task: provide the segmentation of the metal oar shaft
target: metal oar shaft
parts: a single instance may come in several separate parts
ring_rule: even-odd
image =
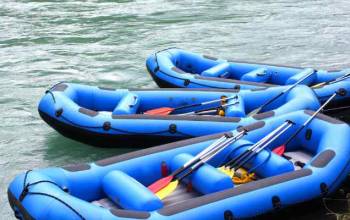
[[[273,131],[267,135],[265,137],[261,139],[256,143],[250,147],[245,151],[241,154],[231,160],[227,162],[225,166],[233,166],[238,163],[247,156],[253,151],[258,148],[263,144],[269,139],[273,137],[275,135],[281,130],[289,123],[291,122],[287,121],[278,127]]]
[[[285,143],[285,146],[287,146],[301,131],[304,128],[317,116],[317,114],[321,112],[324,107],[330,103],[333,98],[338,94],[336,93],[334,93],[323,105],[308,118],[308,120],[306,120],[302,126],[291,136],[288,139]]]
[[[221,108],[219,107],[223,108],[234,105],[238,104],[240,102],[236,101],[238,102],[230,103],[216,107],[213,108],[200,110],[188,112],[187,113],[179,114],[180,115],[188,115],[202,113],[202,112],[209,113],[216,111],[217,111],[217,108]]]
[[[239,138],[245,134],[247,132],[243,131],[237,134],[233,136],[232,137],[232,132],[224,135],[202,151],[189,161],[183,165],[183,166],[171,174],[174,176],[175,176],[179,174],[191,166],[197,163],[202,160],[208,155],[218,149],[226,143],[230,143],[234,141],[239,137]]]
[[[235,142],[244,136],[246,134],[240,132],[238,136],[237,137],[232,139],[224,144],[218,149],[214,150],[216,151],[209,155],[207,155],[207,157],[205,159],[201,160],[192,166],[185,174],[180,177],[177,178],[179,181],[183,179],[192,173],[196,170],[198,169],[204,164],[211,159],[228,146]]]
[[[174,111],[183,109],[193,107],[205,105],[211,104],[217,102],[224,100],[229,100],[238,98],[238,96],[237,95],[233,95],[231,96],[226,98],[222,98],[208,101],[200,103],[193,104],[189,105],[182,106],[174,109]]]
[[[344,75],[344,76],[337,79],[328,83],[329,84],[333,84],[344,80],[350,78],[350,73],[346,75]]]
[[[240,168],[242,167],[247,163],[256,155],[266,148],[268,146],[288,129],[294,124],[290,123],[289,123],[287,127],[286,127],[276,135],[273,137],[260,147],[254,151],[249,155],[239,164],[235,167],[234,171],[236,171]]]
[[[256,113],[260,113],[260,111],[268,105],[270,104],[277,99],[287,92],[288,92],[298,85],[299,84],[310,76],[316,72],[314,71],[313,71],[308,74],[307,74],[300,79],[292,85],[286,89],[284,90],[276,96],[266,102],[260,107],[258,112]]]

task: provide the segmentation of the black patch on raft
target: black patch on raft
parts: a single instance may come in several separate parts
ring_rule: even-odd
[[[219,134],[208,135],[189,139],[175,142],[158,146],[150,148],[132,152],[112,157],[97,161],[95,164],[101,166],[106,166],[120,162],[152,154],[160,152],[178,148],[183,147],[189,145],[198,143],[215,139],[222,137],[225,133],[217,133]]]
[[[53,91],[58,91],[62,92],[66,90],[68,87],[68,85],[63,83],[61,83],[56,85],[50,90]]]
[[[91,145],[98,147],[114,147],[112,148],[121,147],[148,147],[162,144],[182,140],[190,137],[182,136],[172,136],[158,135],[136,134],[131,134],[129,135],[125,134],[115,135],[117,134],[102,133],[94,132],[59,121],[47,114],[39,110],[39,114],[44,121],[62,135],[68,138],[82,142]]]
[[[150,213],[149,212],[139,211],[134,211],[118,209],[113,208],[109,210],[113,215],[118,217],[125,218],[142,219],[146,219],[150,217]]]
[[[62,168],[68,171],[72,172],[76,172],[81,171],[88,170],[92,167],[88,164],[77,164],[75,165],[71,165],[63,167]]]
[[[239,195],[268,187],[290,181],[295,179],[302,178],[308,176],[312,174],[312,169],[302,169],[294,171],[271,177],[260,180],[247,183],[240,186],[236,188],[229,189],[215,193],[209,194],[196,198],[190,199],[183,203],[179,203],[165,207],[159,210],[158,213],[165,216],[170,216],[191,209],[211,203]]]
[[[313,134],[312,129],[307,129],[305,134],[305,138],[306,140],[310,140],[312,136],[312,132]]]
[[[263,121],[258,121],[260,122],[255,122],[255,123],[244,126],[239,127],[238,126],[237,131],[240,132],[244,130],[248,131],[247,132],[255,130],[261,128],[265,126],[265,122]]]
[[[320,113],[316,115],[316,119],[317,118],[324,121],[334,124],[345,124],[345,123],[339,120],[328,116]],[[304,114],[305,113],[311,116],[314,112],[315,111],[308,110],[304,110]]]
[[[275,115],[275,112],[273,111],[267,111],[269,112],[260,113],[253,116],[254,119],[259,120],[265,119],[271,117]]]
[[[203,55],[203,58],[211,60],[215,60],[213,61],[218,60],[218,58],[211,56],[207,55]]]
[[[175,66],[174,66],[170,69],[178,73],[183,74],[185,74],[188,73],[180,69]]]
[[[159,120],[180,121],[203,121],[224,122],[234,122],[232,123],[238,122],[242,119],[241,118],[235,117],[226,117],[210,116],[206,116],[186,115],[156,115],[136,114],[131,114],[129,115],[112,115],[113,120],[114,119],[132,119]]]
[[[264,83],[260,83],[247,81],[243,81],[231,79],[222,78],[214,77],[207,77],[195,75],[194,78],[204,80],[214,81],[223,82],[239,84],[244,85],[250,85],[262,87],[276,87],[276,85]]]
[[[311,162],[311,166],[315,167],[320,168],[326,167],[331,160],[336,156],[336,153],[332,150],[326,150],[322,152]]]
[[[15,206],[19,211],[22,216],[23,216],[24,220],[34,220],[34,219],[27,211],[22,205],[15,197],[10,190],[7,191],[8,199],[9,203],[12,209],[15,211]]]
[[[80,109],[79,107],[79,112],[89,116],[94,117],[98,115],[98,112],[88,109],[81,107]]]

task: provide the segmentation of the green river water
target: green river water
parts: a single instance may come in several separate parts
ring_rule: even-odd
[[[336,69],[350,67],[350,2],[346,0],[324,0],[314,1],[296,0],[292,1],[282,0],[239,0],[235,1],[223,0],[195,0],[173,1],[151,0],[136,1],[98,0],[77,1],[55,0],[0,0],[0,7],[0,148],[0,219],[15,219],[7,201],[7,186],[15,175],[29,169],[91,161],[130,151],[127,149],[99,149],[64,138],[44,123],[40,118],[37,111],[37,103],[47,88],[60,81],[65,81],[119,88],[152,88],[157,87],[145,70],[145,58],[154,51],[174,46],[196,52],[224,58],[331,69]],[[295,219],[291,213],[290,218]]]

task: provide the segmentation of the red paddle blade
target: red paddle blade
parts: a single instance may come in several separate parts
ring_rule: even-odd
[[[145,112],[144,113],[144,114],[149,115],[168,115],[175,109],[167,107],[161,107],[163,108],[152,109]]]
[[[272,152],[280,156],[282,156],[285,151],[285,147],[286,149],[285,145],[282,145],[278,147],[273,150]]]
[[[166,186],[172,181],[173,177],[172,175],[165,177],[161,179],[160,179],[149,186],[148,185],[148,189],[154,193],[156,193]]]

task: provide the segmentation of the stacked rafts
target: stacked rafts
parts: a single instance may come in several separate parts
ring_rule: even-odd
[[[347,71],[336,71],[330,72],[319,70],[225,61],[176,49],[168,49],[151,56],[147,61],[147,68],[158,85],[168,87],[183,87],[187,88],[141,89],[113,89],[69,83],[59,83],[47,91],[39,105],[39,114],[49,125],[65,136],[100,147],[146,147],[157,144],[165,144],[87,164],[70,165],[60,168],[51,168],[28,171],[16,177],[10,185],[8,191],[9,203],[19,219],[233,219],[250,218],[331,194],[338,188],[350,170],[350,128],[348,124],[320,113],[323,109],[343,109],[347,107],[350,85]]]

